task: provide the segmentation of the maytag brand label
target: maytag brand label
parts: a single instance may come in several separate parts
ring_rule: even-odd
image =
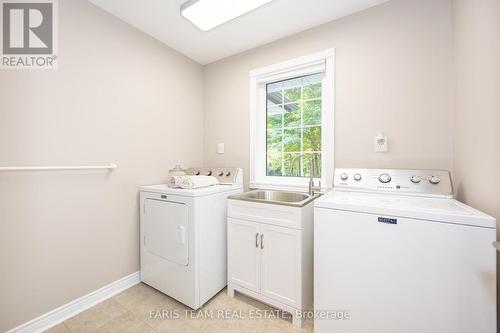
[[[378,217],[378,222],[382,223],[391,224],[397,224],[397,219],[393,218]]]

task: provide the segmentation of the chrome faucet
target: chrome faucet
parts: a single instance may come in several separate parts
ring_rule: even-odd
[[[294,156],[291,161],[290,164],[290,176],[293,176],[293,168],[295,160],[300,157],[304,157],[308,159],[310,163],[310,174],[309,187],[308,191],[309,195],[313,195],[321,190],[321,181],[319,181],[319,185],[315,187],[314,178],[315,170],[315,166],[314,159],[311,157],[304,154],[299,154],[301,155]]]

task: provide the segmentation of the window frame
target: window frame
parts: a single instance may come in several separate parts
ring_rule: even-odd
[[[334,67],[335,49],[328,49],[323,51],[250,71],[250,188],[256,188],[279,189],[299,191],[307,190],[309,178],[299,177],[267,176],[266,171],[267,132],[266,113],[266,84],[296,77],[319,73],[324,73],[322,84],[322,104],[321,139],[322,149],[321,166],[322,174],[321,179],[315,178],[316,182],[321,181],[322,190],[326,190],[332,187],[334,167]]]

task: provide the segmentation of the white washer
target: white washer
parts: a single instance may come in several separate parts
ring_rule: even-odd
[[[451,180],[448,171],[352,169],[337,169],[334,178],[334,191],[315,201],[314,244],[314,299],[315,311],[349,311],[350,320],[315,319],[315,333],[358,333],[362,332],[379,333],[496,333],[496,253],[492,245],[495,240],[495,219],[453,199]]]
[[[221,184],[198,189],[173,189],[164,184],[160,185],[144,186],[140,188],[141,281],[194,309],[199,308],[227,285],[227,245],[226,200],[229,195],[241,193],[243,189],[241,168],[190,168],[187,173],[193,175],[197,174],[212,175],[218,178]]]

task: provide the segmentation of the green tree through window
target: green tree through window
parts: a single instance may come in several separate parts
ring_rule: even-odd
[[[322,83],[323,74],[314,74],[266,84],[267,101],[266,106],[267,123],[266,158],[266,176],[289,176],[291,160],[297,155],[304,154],[313,158],[315,165],[315,173],[314,177],[321,178],[321,135]],[[294,177],[310,177],[310,166],[306,158],[301,157],[294,162]]]

